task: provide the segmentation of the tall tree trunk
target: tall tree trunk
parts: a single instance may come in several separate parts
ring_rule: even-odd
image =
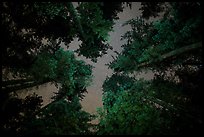
[[[17,79],[11,80],[2,81],[2,87],[6,87],[10,85],[14,85],[23,83],[34,82],[34,79],[28,78],[30,79],[19,79],[15,80]]]
[[[177,56],[186,52],[188,52],[195,49],[203,47],[202,46],[202,42],[197,42],[199,43],[195,43],[181,48],[175,50],[163,55],[159,58],[151,60],[147,62],[142,63],[138,65],[138,68],[144,67],[150,65],[150,64],[160,62],[168,58],[175,56]]]
[[[39,85],[49,82],[51,81],[49,80],[44,80],[39,82],[37,81],[33,81],[29,83],[29,82],[24,83],[22,84],[23,83],[18,83],[18,86],[17,84],[13,86],[7,87],[2,88],[2,92],[6,93],[10,93],[15,91],[24,89],[33,87]]]

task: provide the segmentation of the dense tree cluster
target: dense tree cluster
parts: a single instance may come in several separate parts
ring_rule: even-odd
[[[107,42],[109,36],[107,32],[111,31],[114,23],[112,17],[116,18],[118,12],[123,10],[122,3],[115,3],[113,8],[109,9],[110,13],[107,13],[107,4],[102,2],[94,3],[89,3],[83,2],[78,4],[77,8],[70,2],[1,2],[0,6],[1,20],[1,24],[0,28],[2,36],[1,46],[2,52],[2,69],[10,73],[16,79],[11,79],[7,77],[7,73],[4,74],[2,83],[1,100],[1,131],[12,134],[33,134],[33,129],[37,124],[39,130],[35,134],[52,134],[50,128],[54,134],[88,134],[89,123],[91,115],[81,110],[78,99],[82,99],[87,87],[91,81],[92,75],[92,66],[88,65],[83,61],[76,59],[73,52],[62,49],[60,44],[64,43],[67,47],[75,37],[82,41],[77,52],[82,55],[96,62],[98,57],[103,56],[110,47]],[[41,109],[41,99],[37,96],[32,96],[31,104],[36,107],[33,111],[25,110],[24,103],[28,103],[27,99],[19,99],[17,95],[19,90],[40,85],[47,82],[51,82],[60,87],[58,92],[57,90],[55,95],[53,104],[52,102],[47,109]],[[51,119],[58,119],[61,126],[57,127],[48,122]],[[43,113],[37,120],[35,112],[41,111]],[[59,107],[61,114],[53,113]],[[63,124],[64,121],[66,125],[64,129],[60,129]],[[54,115],[49,119],[49,115]],[[33,108],[30,104],[27,106]],[[67,109],[71,110],[69,114]],[[7,116],[10,111],[12,113]],[[77,107],[76,110],[73,106]],[[29,126],[28,122],[31,122]]]
[[[32,119],[29,119],[23,123],[23,127],[19,132],[24,135],[91,135],[90,129],[93,125],[89,123],[93,118],[90,114],[82,110],[81,111],[81,106],[77,97],[75,97],[72,102],[68,102],[68,100],[61,100],[63,99],[54,102],[36,113]]]
[[[160,6],[164,5],[164,3],[142,3],[143,7],[143,16],[127,21],[124,25],[131,25],[132,29],[125,34],[122,38],[127,40],[127,43],[123,45],[124,49],[108,66],[116,72],[111,77],[106,79],[103,86],[104,94],[104,108],[99,111],[100,122],[98,128],[98,134],[135,134],[139,135],[156,134],[160,135],[161,134],[180,134],[201,134],[202,132],[203,121],[202,102],[203,95],[201,90],[203,69],[202,54],[202,31],[201,27],[202,21],[201,3],[197,2],[184,2],[179,3],[168,3],[166,9],[162,9]],[[135,74],[145,70],[152,70],[155,75],[153,79],[149,81],[134,80],[130,82],[126,77],[131,74]],[[165,12],[163,16],[160,20],[149,22],[144,19],[157,15],[159,11]],[[123,83],[119,83],[120,79],[124,79]],[[116,87],[120,84],[119,88]],[[123,78],[119,78],[123,75]],[[125,89],[123,85],[126,85]]]
[[[13,75],[14,79],[10,79],[7,74],[3,74],[2,85],[2,90],[0,94],[0,110],[1,116],[0,121],[1,131],[6,134],[29,135],[65,135],[69,134],[74,135],[87,135],[94,134],[90,129],[95,127],[89,122],[95,117],[82,110],[79,100],[83,99],[86,88],[90,83],[92,79],[92,66],[87,64],[83,61],[76,59],[74,53],[75,52],[97,63],[97,58],[107,53],[107,50],[112,48],[109,44],[109,32],[112,31],[115,19],[118,19],[117,13],[122,12],[125,3],[119,2],[111,2],[110,4],[105,2],[79,2],[77,8],[70,2],[1,2],[0,7],[1,23],[0,28],[2,39],[1,43],[2,59],[2,70],[7,71]],[[142,16],[128,21],[123,25],[130,25],[132,29],[120,38],[128,41],[123,46],[123,50],[108,66],[115,71],[113,75],[105,80],[103,86],[103,103],[104,107],[100,109],[98,114],[100,122],[97,126],[96,134],[102,135],[125,134],[148,135],[159,134],[201,134],[203,122],[202,101],[203,96],[201,90],[203,69],[202,54],[202,15],[200,2],[180,2],[176,3],[172,2],[154,2],[152,3],[146,2],[141,3]],[[53,97],[54,101],[46,106],[42,108],[42,98],[36,94],[28,96],[24,99],[18,98],[18,91],[23,89],[40,85],[47,82],[51,82],[60,88]],[[155,75],[152,80],[138,80],[134,74],[145,70],[149,70],[153,71]],[[74,52],[60,48],[63,42],[68,48],[71,41],[76,38],[81,41],[78,49]],[[151,17],[158,17],[162,11],[163,13],[162,19],[155,21],[147,21]],[[131,7],[131,3],[127,2],[127,6]]]

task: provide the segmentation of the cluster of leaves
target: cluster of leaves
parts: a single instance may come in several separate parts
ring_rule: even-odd
[[[80,36],[79,37],[81,41],[82,39],[82,44],[80,45],[80,49],[77,50],[78,53],[88,58],[92,58],[94,62],[95,60],[96,62],[96,58],[103,55],[104,54],[106,54],[107,49],[110,48],[109,44],[104,43],[109,40],[109,36],[108,32],[112,31],[112,27],[114,24],[114,22],[103,18],[103,12],[101,11],[99,5],[102,3],[81,3],[77,8],[79,14],[80,22],[81,24],[83,29],[84,37]]]
[[[78,97],[75,97],[70,103],[69,101],[62,99],[60,100],[50,104],[41,110],[40,111],[36,116],[31,119],[27,120],[24,124],[24,128],[22,128],[21,133],[23,135],[87,135],[91,134],[90,130],[89,129],[92,125],[88,122],[93,119],[92,115],[82,110],[81,109],[81,105],[80,105]]]
[[[75,96],[72,101],[70,101],[63,99],[55,101],[41,109],[43,99],[35,94],[26,97],[25,99],[20,99],[16,97],[12,97],[7,100],[7,104],[4,104],[1,111],[1,131],[6,134],[13,135],[17,135],[15,134],[22,135],[83,135],[92,134],[90,130],[92,126],[89,122],[93,120],[94,116],[82,110],[79,102],[79,98]]]
[[[141,6],[140,10],[142,10],[142,17],[146,19],[149,19],[151,17],[158,17],[160,12],[162,12],[166,9],[164,7],[165,3],[163,2],[141,2]]]
[[[3,58],[2,65],[8,67],[8,66],[17,69],[30,67],[30,66],[35,60],[36,54],[48,49],[54,51],[58,50],[61,42],[64,42],[67,46],[75,37],[79,37],[80,40],[82,40],[82,44],[77,51],[82,55],[88,58],[90,58],[96,61],[97,57],[101,56],[106,53],[107,49],[111,47],[105,43],[108,39],[108,32],[112,30],[113,22],[114,21],[110,20],[104,19],[105,13],[99,8],[104,8],[108,5],[101,5],[101,3],[80,3],[77,9],[74,9],[77,14],[77,17],[75,14],[71,14],[70,2],[63,2],[59,3],[53,2],[41,2],[43,3],[35,2],[28,3],[22,2],[2,2],[0,6],[2,19],[1,29],[1,33],[3,37],[4,41],[2,41]],[[84,31],[86,39],[81,37],[79,28]],[[116,9],[112,8],[113,13],[117,13],[117,6],[114,8]],[[47,40],[48,45],[42,43],[43,40]],[[80,23],[78,24],[74,18],[78,18]],[[54,44],[56,40],[58,40],[58,44]],[[81,25],[81,29],[79,25]]]
[[[64,24],[61,23],[67,23],[69,24],[68,28],[64,28],[67,30],[68,34],[66,32],[66,37],[69,36],[69,38],[78,37],[82,42],[82,43],[77,50],[79,54],[91,59],[96,62],[97,61],[97,57],[99,57],[106,53],[106,51],[110,48],[111,48],[109,44],[105,44],[105,42],[107,42],[109,38],[108,32],[112,31],[112,27],[114,23],[113,20],[108,20],[104,18],[105,14],[100,8],[105,8],[106,5],[102,5],[102,3],[88,3],[84,2],[80,3],[76,9],[71,5],[70,7],[70,3],[54,3],[50,2],[48,3],[39,4],[41,3],[35,3],[35,6],[39,12],[37,13],[39,14],[51,19],[52,19],[52,23],[54,23],[56,19],[60,20],[61,24],[58,24],[58,28]],[[61,41],[68,45],[68,42],[63,39],[67,39],[67,38],[60,36]],[[119,12],[118,10],[117,12],[117,6],[111,10],[114,12],[111,14]],[[60,27],[62,28],[53,33],[58,33],[58,31],[63,32],[64,32],[63,27]],[[50,28],[49,30],[54,30]]]
[[[121,39],[127,39],[127,43],[123,45],[124,49],[114,61],[110,63],[109,67],[113,69],[118,74],[124,74],[142,71],[145,69],[153,69],[155,74],[153,81],[141,81],[135,80],[127,82],[124,80],[121,87],[117,87],[117,77],[109,78],[106,80],[103,86],[105,92],[103,97],[104,107],[99,113],[100,122],[98,128],[98,134],[134,134],[139,135],[156,134],[160,135],[175,134],[189,135],[190,134],[198,134],[202,133],[203,120],[202,103],[201,101],[203,97],[201,92],[202,70],[203,69],[201,56],[202,51],[201,46],[195,46],[195,43],[202,41],[201,25],[202,21],[201,7],[200,3],[193,2],[193,3],[185,2],[187,3],[169,3],[170,8],[166,10],[163,18],[159,21],[147,23],[142,18],[132,19],[125,24],[131,25],[132,30],[127,32]],[[153,8],[153,9],[153,17],[158,10]],[[129,88],[124,88],[123,84],[128,85],[129,82]],[[154,6],[159,6],[159,3]]]
[[[34,4],[35,8],[39,11],[38,14],[43,15],[49,18],[53,19],[57,16],[62,16],[65,20],[68,16],[66,15],[68,14],[65,8],[65,3],[51,2],[44,2],[40,3],[36,3]]]
[[[151,30],[151,24],[145,23],[143,19],[141,18],[135,18],[137,19],[132,19],[126,22],[124,25],[130,24],[132,28],[133,29],[129,31],[120,39],[127,39],[127,44],[122,45],[122,46],[124,49],[117,57],[114,61],[110,63],[109,67],[117,72],[125,71],[126,72],[133,70],[134,70],[141,61],[142,57],[144,57],[143,53],[144,53],[148,46],[151,45],[152,42],[150,41],[151,37],[146,37],[151,35],[155,32]],[[153,53],[157,54],[154,52],[153,52]]]
[[[103,15],[104,18],[111,21],[115,19],[119,19],[119,17],[117,17],[118,12],[122,12],[124,7],[123,6],[123,2],[105,2],[105,1],[100,4],[102,5],[99,5],[101,10],[102,10],[104,14]],[[131,3],[130,2],[126,2],[126,4],[130,7],[131,7]]]
[[[164,76],[158,75],[155,79],[151,81],[139,80],[133,80],[131,86],[128,88],[121,88],[121,90],[115,89],[109,84],[106,85],[113,90],[106,90],[103,97],[104,106],[103,109],[99,109],[98,113],[100,121],[97,134],[102,135],[114,135],[123,134],[128,135],[132,134],[137,135],[164,135],[187,134],[185,135],[194,134],[200,134],[202,130],[202,111],[200,111],[201,107],[202,107],[201,102],[196,102],[195,97],[191,96],[192,92],[199,91],[201,94],[201,91],[198,86],[202,85],[199,83],[196,87],[196,83],[193,87],[188,87],[188,90],[184,89],[187,88],[181,83],[176,84],[167,80],[164,80]],[[195,77],[193,79],[201,80],[198,75],[192,75]],[[128,82],[123,81],[124,86]],[[195,95],[202,95],[197,93],[193,93]],[[193,81],[187,81],[191,84]],[[110,84],[113,81],[109,81]],[[112,86],[116,86],[116,84]],[[189,94],[190,90],[191,94]],[[110,102],[112,103],[105,103]]]
[[[115,101],[117,98],[118,94],[119,94],[125,90],[129,89],[131,86],[132,88],[132,86],[134,82],[134,78],[132,78],[126,75],[114,73],[111,77],[107,77],[102,86],[103,88],[103,102],[104,108],[108,108],[113,106],[112,105],[116,102]]]
[[[202,35],[201,31],[202,17],[201,12],[201,8],[198,4],[192,3],[194,4],[188,3],[170,3],[170,8],[162,19],[158,21],[147,23],[146,24],[142,18],[133,19],[129,21],[124,24],[125,25],[130,24],[133,30],[127,32],[121,39],[127,39],[127,44],[123,45],[124,49],[122,53],[118,57],[118,58],[111,63],[110,67],[116,71],[122,71],[131,72],[135,70],[138,70],[140,65],[145,62],[156,60],[162,60],[161,56],[179,48],[184,47],[197,42],[201,41],[201,37]],[[189,58],[195,57],[194,53],[192,54],[188,53]],[[184,7],[188,8],[190,10],[183,10]],[[185,14],[189,14],[188,18],[186,18]],[[188,11],[191,13],[186,13]],[[131,64],[134,63],[134,65]]]
[[[28,120],[39,110],[42,105],[41,103],[43,102],[42,97],[39,96],[35,94],[27,96],[25,99],[21,99],[17,97],[10,97],[5,99],[7,100],[2,103],[3,100],[1,96],[1,117],[1,132],[3,133],[12,135],[17,134],[21,131],[20,130],[23,126],[24,122]]]
[[[51,82],[55,82],[56,84],[60,84],[60,86],[65,90],[61,90],[56,94],[61,94],[58,96],[63,96],[68,95],[70,96],[77,95],[81,98],[84,91],[85,93],[85,88],[90,84],[92,76],[92,66],[85,64],[85,62],[76,59],[73,52],[71,51],[65,51],[61,48],[57,51],[56,51],[54,55],[51,54],[47,52],[42,53],[38,55],[38,57],[35,62],[32,66],[30,70],[30,74],[33,76],[36,81],[41,81],[46,80]]]
[[[151,101],[148,100],[148,95],[149,97],[152,93],[152,92],[149,87],[150,85],[145,81],[139,80],[137,81],[135,80],[133,85],[128,89],[124,89],[119,93],[114,95],[115,99],[115,101],[112,106],[106,106],[102,111],[102,109],[98,111],[100,120],[97,133],[100,135],[108,134],[109,135],[119,135],[117,134],[124,135],[136,135],[163,134],[169,130],[170,129],[166,127],[170,125],[167,123],[171,121],[170,120],[165,118],[166,117],[162,116],[163,110],[156,109],[155,105],[151,104]],[[111,98],[111,96],[106,96],[106,98]]]
[[[64,42],[70,43],[74,37],[73,32],[75,30],[70,30],[70,28],[73,28],[69,17],[66,20],[59,15],[52,18],[45,14],[40,14],[42,10],[38,10],[40,9],[36,6],[42,3],[37,3],[7,2],[1,2],[1,14],[2,18],[1,29],[1,33],[4,40],[2,42],[3,58],[2,65],[6,67],[10,67],[19,71],[21,69],[28,69],[32,64],[35,60],[36,56],[43,50],[47,50],[43,47],[46,45],[47,49],[54,51],[58,49],[59,45],[52,42],[57,40],[58,38],[60,41],[64,40]],[[43,39],[47,39],[51,44],[44,44],[42,42]],[[53,7],[51,7],[46,9],[48,10]],[[50,4],[49,2],[47,6]]]
[[[1,106],[3,117],[5,114],[5,120],[1,120],[3,129],[6,133],[9,132],[12,134],[33,134],[34,131],[36,134],[88,134],[88,128],[91,126],[86,122],[90,121],[89,114],[81,110],[78,99],[82,99],[86,91],[86,87],[90,84],[92,76],[92,66],[88,65],[83,61],[76,59],[73,52],[69,51],[65,51],[61,48],[54,53],[47,52],[39,53],[35,61],[27,72],[31,79],[7,81],[4,82],[5,85],[14,85],[14,87],[9,88],[12,92],[19,88],[24,86],[23,81],[27,86],[29,82],[40,84],[42,82],[53,82],[61,88],[56,92],[56,96],[54,96],[55,102],[48,105],[53,107],[49,109],[49,112],[41,112],[46,114],[44,114],[42,119],[35,119],[36,115],[36,110],[40,112],[45,110],[40,108],[40,105],[34,100],[40,100],[36,97],[31,98],[33,100],[13,98],[15,99],[8,99],[10,95],[9,94],[10,91],[6,90],[0,94],[5,96],[4,99],[1,95]],[[49,123],[50,119],[54,119],[61,124],[60,126]],[[69,104],[66,100],[64,103],[60,102],[64,99],[74,103]],[[64,104],[67,109],[71,109],[73,111],[66,110],[66,114],[64,111]],[[20,82],[20,86],[15,87],[16,82]],[[55,117],[49,118],[51,111]],[[62,114],[56,109],[62,109]],[[29,102],[32,103],[33,106],[29,105]],[[6,110],[3,108],[10,108],[10,109]],[[29,121],[33,118],[33,122]],[[76,119],[77,123],[73,123]],[[34,126],[39,126],[38,129]],[[8,112],[10,115],[6,116]],[[31,107],[28,110],[27,107]],[[36,129],[40,130],[36,132]],[[75,110],[74,105],[76,108]],[[54,104],[57,103],[57,105]],[[35,131],[32,130],[35,129]]]
[[[198,134],[202,133],[203,119],[203,113],[201,109],[203,107],[201,101],[202,100],[201,83],[202,79],[200,75],[202,74],[201,69],[197,70],[189,71],[190,66],[185,68],[181,68],[176,72],[178,75],[178,79],[180,79],[180,82],[175,83],[175,81],[171,81],[167,79],[165,75],[160,75],[156,76],[152,83],[150,88],[153,92],[154,93],[150,96],[156,98],[162,103],[158,103],[165,107],[163,108],[168,110],[166,114],[172,117],[171,122],[170,131],[174,134]],[[186,74],[185,76],[182,74]],[[171,77],[173,76],[168,76]]]
[[[43,134],[87,134],[89,125],[85,123],[90,120],[88,114],[80,110],[79,106],[79,101],[74,99],[77,98],[82,99],[84,93],[91,80],[91,66],[82,61],[76,60],[73,53],[69,51],[64,51],[60,49],[60,45],[63,41],[67,47],[76,36],[83,41],[78,50],[79,53],[96,61],[97,57],[102,56],[110,46],[106,43],[109,37],[108,32],[112,30],[113,20],[109,18],[109,20],[105,18],[107,16],[116,17],[121,8],[119,8],[116,2],[111,10],[109,8],[110,14],[100,9],[106,9],[107,4],[97,3],[80,3],[76,10],[71,2],[62,2],[58,3],[54,2],[32,2],[28,3],[24,2],[2,2],[0,5],[1,23],[0,28],[2,36],[2,66],[11,71],[14,76],[19,76],[24,79],[4,81],[4,92],[1,92],[1,113],[5,119],[1,119],[1,127],[6,133],[17,134],[34,134],[33,129],[38,129],[36,133]],[[41,118],[36,120],[34,112],[42,110],[37,107],[41,105],[35,103],[34,99],[30,101],[36,105],[36,110],[30,111],[29,109],[25,110],[25,113],[29,112],[28,115],[23,114],[23,118],[19,118],[21,115],[21,110],[24,106],[22,102],[29,103],[27,99],[23,100],[17,99],[9,99],[11,95],[9,93],[17,90],[42,84],[48,82],[53,82],[57,85],[60,84],[60,89],[54,98],[57,103],[50,106],[54,106],[42,112]],[[3,108],[9,108],[17,111],[7,116],[6,118],[7,111]],[[54,126],[55,122],[51,120],[56,118],[58,121],[59,127]],[[56,110],[57,108],[61,109],[63,117]],[[60,100],[64,99],[73,102],[72,104]],[[20,125],[24,122],[24,127]],[[51,112],[54,117],[50,116]],[[40,127],[35,127],[36,125]]]

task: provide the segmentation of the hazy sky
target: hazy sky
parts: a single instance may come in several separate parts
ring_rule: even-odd
[[[113,71],[109,69],[108,68],[105,64],[106,64],[113,60],[111,56],[111,55],[116,56],[116,53],[113,52],[114,50],[120,52],[122,51],[121,45],[125,43],[124,39],[123,41],[120,40],[121,36],[127,32],[129,29],[130,31],[130,26],[123,26],[121,25],[130,19],[135,18],[141,15],[141,11],[139,10],[140,6],[140,2],[133,2],[132,4],[132,8],[127,7],[124,5],[125,6],[124,11],[118,14],[119,20],[115,20],[115,24],[113,29],[114,31],[109,33],[110,35],[110,44],[113,48],[113,50],[108,50],[108,53],[102,57],[98,59],[97,63],[93,63],[88,59],[83,58],[85,57],[79,57],[79,58],[84,60],[88,63],[94,66],[93,73],[93,81],[92,85],[87,88],[89,94],[85,94],[85,97],[81,103],[83,107],[83,109],[91,113],[95,113],[97,107],[101,107],[102,105],[102,85],[107,76],[111,76],[111,75]],[[73,50],[77,49],[78,41],[76,40],[70,44],[70,49]]]

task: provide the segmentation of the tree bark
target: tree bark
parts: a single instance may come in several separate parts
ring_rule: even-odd
[[[25,83],[21,84],[23,83],[17,83],[21,85],[15,85],[10,87],[6,87],[2,88],[2,92],[8,93],[7,94],[15,91],[24,89],[33,87],[39,85],[49,82],[51,81],[49,80],[46,80],[38,82],[34,81],[30,83]]]
[[[16,79],[12,80],[2,81],[2,87],[7,87],[9,85],[15,85],[21,83],[33,82],[35,80],[33,79]]]
[[[142,63],[138,65],[138,68],[144,67],[150,65],[150,64],[160,62],[168,58],[175,56],[177,56],[183,53],[188,52],[195,49],[203,47],[202,46],[202,42],[197,42],[199,43],[195,43],[181,48],[175,50],[163,55],[159,58],[151,60],[147,62]]]

